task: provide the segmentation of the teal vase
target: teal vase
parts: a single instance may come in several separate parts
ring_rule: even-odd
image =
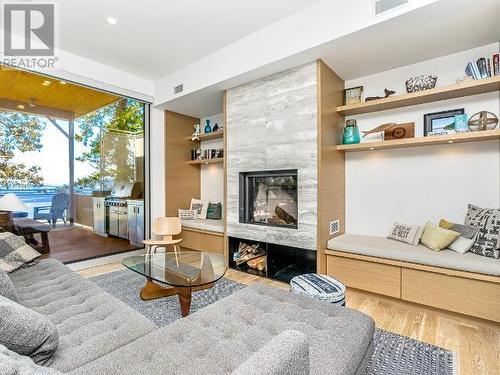
[[[345,125],[343,135],[342,144],[359,144],[360,142],[360,133],[355,120],[348,120]]]
[[[204,133],[211,133],[212,131],[212,129],[210,125],[210,121],[208,118],[206,121],[206,125],[204,129]]]

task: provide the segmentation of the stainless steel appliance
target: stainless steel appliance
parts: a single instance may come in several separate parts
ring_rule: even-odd
[[[138,199],[142,194],[142,187],[140,183],[128,182],[116,182],[113,188],[110,196],[105,199],[106,204],[108,223],[107,227],[108,229],[108,234],[114,236],[126,239],[129,239],[128,226],[128,218],[127,199]]]

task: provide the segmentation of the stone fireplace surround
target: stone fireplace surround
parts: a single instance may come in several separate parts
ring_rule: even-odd
[[[313,62],[227,91],[226,101],[227,203],[227,233],[229,237],[316,251],[317,247],[317,141],[317,64]],[[281,170],[298,169],[298,208],[297,229],[291,228],[240,223],[239,208],[240,203],[239,190],[239,172]]]

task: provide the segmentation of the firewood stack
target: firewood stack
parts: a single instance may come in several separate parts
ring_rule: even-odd
[[[248,267],[256,269],[263,272],[266,268],[267,262],[267,257],[264,251],[259,248],[259,244],[249,245],[241,241],[238,248],[238,253],[235,261],[237,265],[241,265],[246,263]]]

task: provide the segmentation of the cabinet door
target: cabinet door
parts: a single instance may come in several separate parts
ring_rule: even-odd
[[[137,205],[136,208],[136,243],[141,245],[144,240],[144,206],[140,205]]]
[[[134,244],[137,243],[136,240],[137,233],[136,214],[136,205],[128,203],[128,234],[130,242]]]
[[[101,233],[105,233],[105,205],[104,201],[98,200],[94,200],[93,205],[93,227],[95,232]]]

